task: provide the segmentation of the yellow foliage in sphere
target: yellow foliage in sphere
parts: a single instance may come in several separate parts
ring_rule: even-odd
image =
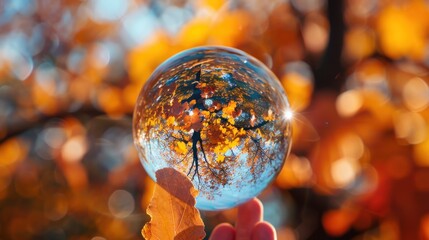
[[[177,145],[175,149],[175,151],[176,151],[181,154],[186,154],[188,152],[188,148],[186,144],[182,141],[177,141],[176,144]]]

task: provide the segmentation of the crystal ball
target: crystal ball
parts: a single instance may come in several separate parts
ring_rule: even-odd
[[[139,95],[134,112],[133,125],[133,137],[141,161],[148,175],[156,182],[155,173],[159,169],[170,167],[187,175],[198,191],[196,207],[202,210],[218,210],[230,208],[242,203],[256,196],[270,184],[279,172],[289,151],[291,143],[291,112],[285,92],[275,75],[262,63],[253,57],[237,49],[222,47],[200,47],[184,51],[168,59],[158,67],[144,85]]]

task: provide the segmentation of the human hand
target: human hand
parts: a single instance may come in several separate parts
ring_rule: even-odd
[[[238,214],[236,223],[235,228],[231,225],[227,223],[223,223],[216,226],[211,235],[210,240],[277,240],[275,229],[270,223],[263,221],[263,206],[261,202],[256,198],[254,198],[243,204],[238,207]]]

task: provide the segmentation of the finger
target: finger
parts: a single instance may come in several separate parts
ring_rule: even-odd
[[[261,202],[258,199],[254,198],[249,201],[238,207],[238,214],[236,224],[236,240],[246,240],[250,239],[251,234],[252,230],[256,223],[262,221],[263,207]]]
[[[215,227],[211,235],[210,240],[234,240],[235,238],[235,229],[230,224],[226,223],[222,223]]]
[[[277,238],[275,229],[272,225],[267,222],[258,222],[254,227],[252,231],[251,240],[276,240]]]

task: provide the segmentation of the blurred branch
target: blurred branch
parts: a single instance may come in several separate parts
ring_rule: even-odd
[[[57,119],[63,119],[69,117],[94,117],[107,114],[105,112],[95,108],[87,106],[88,107],[83,107],[76,111],[72,112],[59,112],[53,115],[38,114],[38,116],[34,118],[26,120],[22,119],[21,121],[15,121],[11,124],[6,125],[7,133],[4,137],[0,138],[0,144],[11,138],[15,137],[31,129],[41,127],[50,120]]]
[[[343,83],[344,78],[343,73],[344,68],[341,63],[341,59],[344,42],[345,27],[344,16],[344,4],[342,0],[327,0],[327,14],[330,27],[329,38],[324,54],[315,70],[315,87],[318,91],[324,89],[339,92]]]

